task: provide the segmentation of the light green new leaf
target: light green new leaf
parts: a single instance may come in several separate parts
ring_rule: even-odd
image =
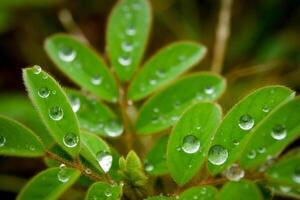
[[[193,106],[186,111],[182,116],[172,131],[169,140],[167,148],[167,162],[170,173],[175,182],[181,185],[186,183],[194,177],[197,173],[204,163],[211,141],[214,136],[215,131],[221,119],[221,108],[215,104],[206,102],[207,103],[199,103]]]
[[[108,55],[110,59],[111,63],[115,70],[117,75],[121,80],[125,81],[129,80],[132,76],[135,70],[139,65],[143,55],[149,34],[151,19],[150,6],[147,0],[122,0],[113,8],[112,12],[108,21],[108,25],[106,34],[106,38]]]
[[[269,169],[267,170],[266,175],[269,182],[283,185],[287,185],[300,188],[300,151],[298,148],[297,150],[290,153],[290,155],[287,155],[277,162]]]
[[[271,157],[275,157],[285,149],[289,144],[300,136],[300,97],[298,97],[281,106],[269,115],[253,132],[251,136],[247,141],[247,145],[246,145],[241,157],[240,163],[243,168],[248,169],[252,169],[260,165],[266,161]],[[256,155],[251,157],[250,155],[259,150],[264,148],[264,151],[260,153],[256,153]]]
[[[87,193],[85,200],[96,200],[94,199],[101,200],[117,200],[121,199],[122,193],[122,187],[118,185],[110,185],[106,183],[100,182],[96,182],[90,187]]]
[[[144,173],[140,159],[137,154],[133,151],[131,151],[127,154],[126,159],[123,157],[122,156],[119,160],[119,164],[120,170],[119,172],[121,177],[135,187],[140,187],[145,185],[147,181],[147,177]]]
[[[227,167],[234,163],[240,155],[244,147],[245,146],[240,144],[250,135],[252,134],[252,130],[256,127],[258,123],[272,112],[278,105],[283,103],[293,98],[293,91],[285,87],[277,86],[269,86],[257,90],[247,96],[234,106],[227,114],[224,118],[220,126],[217,131],[213,141],[212,146],[210,151],[211,155],[219,149],[222,150],[223,153],[217,156],[210,156],[208,166],[211,173],[215,174],[219,173]]]
[[[269,185],[270,190],[271,188],[272,194],[272,195],[278,197],[283,197],[277,199],[300,199],[300,194],[299,187],[292,187],[288,185],[276,183],[272,183],[274,184]]]
[[[43,156],[44,152],[44,148],[42,143],[41,141],[32,131],[16,121],[7,118],[2,116],[0,116],[0,155],[16,156],[29,157],[34,157]]]
[[[74,38],[70,36],[62,34],[57,34],[48,38],[45,43],[45,48],[47,53],[52,60],[58,67],[62,71],[73,81],[80,86],[85,89],[95,94],[105,100],[112,102],[116,102],[118,97],[118,91],[115,80],[107,67],[101,57],[96,54],[91,48],[83,44]]]
[[[218,192],[216,188],[212,186],[201,186],[199,187],[193,187],[187,190],[180,194],[179,199],[180,200],[190,200],[194,199],[201,200],[216,200],[217,195],[217,191]]]
[[[60,195],[68,189],[78,179],[80,172],[72,168],[62,168],[64,169],[56,168],[50,168],[41,172],[34,177],[23,187],[22,191],[18,194],[17,200],[36,200],[47,199],[51,200],[58,199]]]
[[[168,173],[168,169],[167,165],[166,158],[167,145],[169,137],[170,136],[166,135],[158,139],[158,140],[153,146],[149,152],[147,153],[145,161],[145,171],[151,175],[154,176],[164,175],[164,174]]]
[[[53,139],[39,117],[28,97],[28,96],[22,94],[16,93],[5,93],[0,95],[0,114],[7,116],[16,120],[27,126],[29,128],[38,136],[39,136],[45,146],[47,146],[53,143]]]
[[[90,98],[83,94],[74,90],[66,89],[66,92],[68,96],[74,112],[75,112],[79,121],[80,128],[88,131],[103,136],[113,136],[110,131],[110,126],[114,123],[118,123],[121,121],[117,117],[113,111],[112,111],[105,105],[93,98]]]
[[[219,198],[217,199],[224,200],[230,200],[234,199],[245,200],[263,200],[262,194],[261,194],[259,190],[255,184],[250,182],[250,181],[243,180],[239,182],[229,182],[225,184],[219,193]]]
[[[142,107],[139,114],[136,124],[136,128],[139,134],[149,134],[157,132],[165,129],[169,127],[175,123],[181,115],[185,109],[191,105],[191,104],[203,101],[210,101],[214,100],[220,96],[223,92],[225,88],[225,81],[222,77],[209,73],[198,73],[191,75],[185,77],[176,82],[148,100]]]
[[[129,88],[128,94],[128,98],[132,100],[139,100],[145,97],[170,82],[176,78],[181,74],[189,69],[198,62],[204,57],[206,51],[205,47],[199,44],[188,42],[178,42],[170,45],[166,47],[161,50],[155,55],[147,61],[132,82]]]
[[[23,79],[29,95],[41,118],[56,142],[67,152],[72,156],[76,156],[79,152],[80,148],[80,136],[78,122],[76,117],[68,100],[66,95],[57,82],[49,75],[36,66],[36,67],[24,69],[23,72]]]
[[[106,143],[106,142],[96,135],[84,132],[83,131],[81,135],[82,137],[82,145],[80,154],[95,167],[101,171],[105,173],[109,171],[111,167],[112,163],[112,156],[111,156],[109,147]]]

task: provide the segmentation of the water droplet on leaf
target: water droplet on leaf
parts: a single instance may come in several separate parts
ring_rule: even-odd
[[[63,141],[64,145],[70,148],[72,148],[76,146],[77,146],[77,145],[79,142],[79,137],[73,133],[68,133],[63,137]]]
[[[130,65],[132,61],[130,57],[122,57],[124,56],[118,58],[118,60],[119,64],[126,67]]]
[[[96,156],[97,160],[97,161],[104,172],[107,173],[110,169],[112,165],[112,162],[113,158],[109,152],[105,151],[101,151],[99,152],[98,152]]]
[[[244,170],[241,169],[238,164],[234,164],[232,165],[225,171],[225,175],[228,180],[233,181],[237,181],[241,180],[244,176],[245,173]]]
[[[273,128],[271,134],[272,138],[274,138],[276,140],[280,140],[284,139],[287,135],[287,133],[286,129],[284,125],[279,124],[274,127]]]
[[[70,177],[70,175],[66,168],[64,164],[63,163],[60,167],[60,169],[57,175],[58,179],[60,182],[65,183],[69,181]]]
[[[46,98],[50,95],[50,91],[47,87],[43,87],[38,90],[38,95],[42,98]]]
[[[200,148],[200,142],[196,136],[192,135],[188,135],[184,137],[182,141],[182,145],[181,147],[184,152],[190,154],[196,153]]]
[[[71,62],[76,58],[77,52],[73,49],[71,47],[65,46],[61,46],[58,53],[60,59],[64,61],[65,62]]]
[[[250,159],[254,159],[256,156],[256,152],[253,150],[252,150],[248,153],[247,157]]]
[[[208,158],[209,162],[213,164],[214,165],[222,165],[226,161],[228,157],[228,153],[227,149],[220,145],[215,145],[211,147],[209,151]]]
[[[91,79],[91,83],[94,85],[100,85],[102,82],[102,76],[96,75],[94,76],[92,76]]]
[[[4,136],[0,135],[0,147],[3,147],[4,146],[6,142],[6,138]]]
[[[209,95],[213,94],[214,92],[214,87],[210,86],[207,86],[204,90],[205,93]]]
[[[119,136],[123,133],[124,129],[124,128],[122,124],[119,120],[115,119],[113,119],[109,121],[105,124],[104,130],[107,135],[111,137],[117,137]]]
[[[130,43],[126,41],[122,42],[121,46],[123,51],[127,52],[131,52],[133,49],[133,45]]]
[[[74,113],[78,112],[80,108],[81,105],[80,100],[79,98],[74,95],[70,95],[69,98],[72,109]]]
[[[34,69],[33,73],[35,74],[39,74],[42,70],[42,68],[40,66],[36,65],[32,68]]]
[[[300,165],[299,165],[295,167],[293,175],[293,179],[296,183],[300,184]]]
[[[52,120],[58,121],[62,119],[64,114],[62,108],[58,106],[53,106],[55,107],[51,107],[49,111],[49,115]]]
[[[244,130],[250,130],[254,125],[254,120],[250,115],[246,114],[244,115],[242,115],[239,120],[239,124],[238,124],[241,129]]]

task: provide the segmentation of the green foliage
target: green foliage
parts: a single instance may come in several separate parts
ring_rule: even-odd
[[[88,200],[92,200],[96,199],[103,200],[117,200],[121,198],[122,192],[122,187],[115,185],[110,185],[106,183],[100,182],[95,182],[89,189],[87,195],[85,199]]]
[[[216,129],[221,119],[221,108],[211,103],[200,103],[195,105],[186,111],[175,126],[171,133],[168,144],[167,149],[167,161],[169,170],[172,177],[180,186],[186,183],[197,173],[204,163],[210,144]]]
[[[151,15],[149,2],[145,0],[120,0],[113,9],[108,21],[106,32],[106,42],[107,56],[98,54],[88,45],[71,35],[57,34],[50,36],[45,43],[45,50],[49,57],[63,73],[82,89],[69,88],[63,89],[54,78],[37,66],[23,69],[24,84],[34,108],[23,95],[6,95],[0,98],[0,114],[8,117],[0,117],[0,154],[4,156],[33,157],[42,157],[49,169],[45,169],[32,178],[19,193],[17,199],[56,199],[65,197],[83,199],[84,194],[87,199],[128,199],[133,200],[146,199],[150,200],[231,199],[266,199],[274,193],[282,196],[299,197],[300,177],[300,166],[299,147],[283,156],[286,148],[300,136],[300,100],[291,89],[281,86],[269,86],[257,89],[234,105],[223,118],[221,106],[214,101],[219,101],[220,105],[224,105],[220,96],[225,92],[226,80],[222,76],[209,72],[191,72],[184,74],[205,57],[206,47],[195,42],[177,41],[163,48],[142,63],[151,23]],[[8,180],[15,181],[20,185],[24,182],[13,177],[0,176]],[[14,120],[18,120],[28,126],[32,131]],[[14,184],[7,184],[6,189]],[[16,187],[9,190],[16,191]]]
[[[0,155],[16,156],[27,157],[34,157],[43,156],[44,152],[44,148],[42,143],[38,137],[30,130],[21,124],[13,120],[11,120],[2,116],[0,116]]]
[[[129,184],[134,186],[135,187],[143,186],[146,184],[147,180],[147,178],[143,171],[142,164],[138,156],[134,151],[130,151],[126,157],[126,159],[123,157],[122,156],[119,160],[120,174],[123,178],[125,180],[129,182]]]
[[[47,199],[56,199],[64,192],[70,187],[71,187],[80,175],[79,171],[74,169],[62,167],[63,168],[50,168],[46,170],[41,172],[34,177],[25,185],[20,193],[17,198],[19,200],[25,200],[30,199],[34,200]]]

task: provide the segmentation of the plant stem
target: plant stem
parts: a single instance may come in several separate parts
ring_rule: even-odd
[[[91,173],[85,173],[85,171],[84,167],[81,163],[79,159],[80,158],[76,158],[74,162],[66,160],[51,152],[47,150],[45,152],[45,156],[51,159],[55,160],[68,166],[74,168],[78,169],[80,171],[88,177],[95,181],[107,181],[105,182],[110,183],[110,177],[109,179],[106,174],[106,177],[102,177],[98,175],[99,174],[91,170]]]
[[[218,22],[216,33],[216,39],[214,47],[213,57],[212,64],[212,71],[221,74],[223,66],[224,58],[226,47],[227,41],[229,37],[230,33],[230,23],[231,9],[233,0],[221,0],[221,5]]]

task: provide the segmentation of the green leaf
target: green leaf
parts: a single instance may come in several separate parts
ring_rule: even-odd
[[[159,93],[148,100],[142,107],[139,114],[136,124],[136,128],[139,134],[149,134],[157,132],[165,129],[169,127],[175,123],[183,112],[185,110],[193,103],[204,101],[210,101],[214,100],[220,96],[223,92],[225,88],[225,80],[219,76],[209,73],[198,73],[184,77],[177,82],[171,85]]]
[[[209,156],[209,160],[208,164],[209,170],[213,174],[219,173],[227,167],[234,163],[239,157],[244,147],[241,143],[246,140],[247,136],[253,134],[252,131],[257,125],[262,120],[272,112],[278,105],[283,103],[293,98],[293,91],[285,87],[277,86],[269,86],[257,90],[252,93],[244,98],[239,102],[227,113],[222,122],[215,135],[210,152],[211,152],[211,156]],[[219,154],[219,156],[213,156],[213,152],[216,152],[217,149],[222,150],[223,154]]]
[[[147,96],[163,86],[170,82],[189,69],[203,58],[206,52],[206,48],[202,45],[190,42],[176,42],[164,48],[146,62],[143,67],[134,79],[131,84],[129,88],[128,95],[129,99],[134,100],[139,100]]]
[[[30,157],[34,157],[43,156],[44,152],[44,148],[42,143],[41,141],[32,131],[16,121],[7,118],[2,116],[0,116],[0,154],[2,155],[15,156]]]
[[[254,130],[251,136],[247,141],[247,145],[246,145],[241,157],[240,163],[243,168],[248,169],[253,169],[266,161],[271,157],[275,157],[281,153],[288,145],[300,136],[300,123],[299,125],[300,117],[300,97],[298,97],[281,106],[273,112]],[[249,154],[260,149],[260,148],[264,148],[264,153],[256,153],[256,156],[252,157],[249,157]]]
[[[119,160],[120,173],[121,177],[131,184],[132,185],[136,187],[140,187],[146,184],[147,180],[147,176],[144,174],[142,164],[139,157],[138,156],[134,151],[130,151],[127,155],[126,159],[123,158],[125,157],[121,157]]]
[[[80,174],[80,171],[70,168],[66,168],[62,169],[58,168],[50,168],[41,172],[31,179],[25,186],[19,194],[17,198],[19,200],[28,200],[28,199],[32,200],[51,199],[51,200],[58,199],[60,195],[70,187],[76,181]]]
[[[182,185],[188,182],[197,173],[204,163],[211,141],[214,136],[215,131],[221,119],[221,108],[215,104],[206,102],[207,103],[199,103],[193,106],[186,111],[182,116],[179,121],[174,128],[170,136],[167,148],[167,162],[170,173],[175,182]]]
[[[95,167],[104,173],[108,172],[110,170],[112,163],[112,155],[111,157],[109,146],[106,144],[107,143],[97,136],[93,134],[82,132],[81,137],[82,135],[82,145],[80,154]]]
[[[57,34],[48,38],[45,43],[45,48],[47,53],[52,60],[58,67],[62,71],[73,81],[81,87],[95,94],[105,100],[112,102],[116,102],[118,97],[118,91],[115,80],[104,62],[100,56],[89,47],[83,44],[74,38],[70,36],[62,34]]]
[[[80,148],[80,137],[79,128],[78,124],[77,119],[68,100],[66,95],[57,82],[49,75],[45,72],[41,70],[38,66],[32,68],[28,68],[23,70],[23,76],[24,82],[30,97],[40,116],[42,120],[46,126],[56,142],[66,151],[72,156],[76,156],[79,152]]]
[[[155,176],[163,175],[168,173],[168,169],[166,159],[167,144],[169,137],[170,136],[166,135],[158,139],[158,141],[153,146],[149,152],[147,153],[145,161],[145,169],[150,175]]]
[[[110,185],[106,183],[100,182],[95,182],[89,189],[87,195],[85,199],[88,200],[96,200],[94,199],[101,200],[117,200],[121,199],[122,193],[122,187],[118,185]]]
[[[287,155],[274,164],[271,168],[267,170],[266,175],[267,178],[269,182],[278,184],[291,186],[300,188],[300,151],[298,148],[297,150],[292,152],[292,155]]]
[[[121,80],[125,81],[129,80],[132,76],[134,72],[139,65],[145,50],[146,45],[150,29],[151,19],[150,7],[148,1],[144,0],[122,0],[115,6],[112,12],[108,21],[108,25],[106,34],[106,38],[108,55],[115,70],[117,75]]]
[[[160,195],[160,196],[147,197],[146,200],[174,200],[176,199],[172,197],[168,197]]]
[[[225,184],[219,193],[219,198],[217,199],[224,200],[240,199],[243,200],[263,200],[262,194],[261,194],[259,190],[255,184],[250,182],[250,181],[243,180],[239,182],[229,182]]]
[[[27,126],[29,128],[38,136],[39,136],[45,146],[52,144],[54,140],[53,139],[39,117],[28,97],[25,95],[17,93],[5,93],[0,95],[0,114],[7,116],[16,120]]]
[[[216,199],[217,193],[218,192],[216,188],[212,186],[202,186],[198,187],[194,187],[190,188],[179,195],[179,200],[190,200],[194,199],[201,200],[212,200]]]
[[[74,90],[68,89],[67,88],[66,92],[68,96],[74,112],[75,112],[78,118],[81,129],[103,136],[108,136],[113,137],[114,135],[109,131],[111,124],[115,123],[119,123],[120,121],[112,110],[108,107],[94,98],[90,98],[83,94]],[[120,128],[123,129],[123,127]]]

